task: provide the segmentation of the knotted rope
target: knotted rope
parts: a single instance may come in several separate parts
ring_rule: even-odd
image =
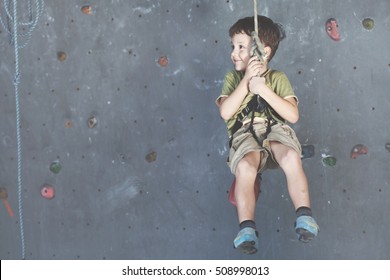
[[[257,8],[257,1],[255,0],[253,0],[254,6],[254,30],[251,34],[254,43],[250,53],[257,56],[261,62],[264,62],[265,58],[266,60],[267,55],[265,51],[264,47],[260,40],[258,35],[259,33],[258,23]]]

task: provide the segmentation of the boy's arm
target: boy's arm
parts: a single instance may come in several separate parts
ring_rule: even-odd
[[[294,124],[299,120],[299,113],[297,101],[294,97],[283,98],[279,96],[268,87],[265,83],[265,78],[259,77],[253,77],[249,82],[249,87],[250,91],[262,97],[277,113],[287,121]]]
[[[233,117],[233,115],[237,112],[246,96],[249,92],[248,87],[249,80],[260,72],[261,68],[261,64],[256,57],[252,57],[249,61],[246,71],[244,76],[238,85],[232,93],[228,96],[218,99],[216,103],[219,108],[221,117],[226,121]]]
[[[237,87],[236,88],[229,96],[220,98],[217,102],[217,106],[219,107],[220,114],[222,118],[226,121],[230,119],[236,113],[248,92],[248,80],[244,76]]]

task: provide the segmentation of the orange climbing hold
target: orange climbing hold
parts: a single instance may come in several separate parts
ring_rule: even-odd
[[[82,6],[81,10],[84,14],[89,15],[93,14],[92,13],[92,7],[88,5],[83,5],[85,6]]]
[[[166,67],[168,64],[168,58],[165,56],[161,56],[158,60],[158,64],[162,67]]]
[[[363,155],[368,153],[368,151],[367,147],[362,144],[358,144],[354,146],[351,151],[351,157],[352,159],[356,159],[359,155]]]
[[[62,62],[66,60],[67,58],[67,54],[65,52],[61,51],[57,53],[57,59]]]
[[[73,126],[73,122],[70,120],[66,120],[65,123],[65,127],[68,128],[72,128]]]

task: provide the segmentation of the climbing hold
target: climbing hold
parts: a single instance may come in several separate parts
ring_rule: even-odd
[[[167,56],[161,56],[158,60],[158,64],[162,67],[166,67],[168,64],[168,60]]]
[[[95,116],[90,116],[92,117],[88,118],[87,124],[89,128],[94,128],[97,124],[97,120]]]
[[[336,165],[336,161],[337,161],[335,157],[331,156],[324,155],[321,157],[323,157],[322,161],[324,166],[331,166],[331,167]]]
[[[66,128],[72,128],[73,124],[74,123],[70,120],[67,120],[65,123]]]
[[[389,152],[390,152],[390,143],[386,143],[385,145],[385,149]]]
[[[46,184],[44,185],[43,185],[41,189],[41,193],[42,197],[43,197],[47,199],[53,199],[55,195],[55,191],[53,186]]]
[[[8,197],[8,193],[6,188],[1,187],[0,190],[0,199],[7,199]]]
[[[10,217],[13,217],[14,215],[14,214],[7,199],[8,197],[8,193],[6,188],[0,187],[0,198],[3,202]]]
[[[234,179],[232,183],[229,191],[229,195],[228,199],[231,204],[235,206],[237,206],[237,204],[235,198],[235,189],[236,179]],[[261,190],[260,191],[261,183],[261,179],[262,181],[261,175],[258,175],[254,183],[254,190],[256,201],[258,200]]]
[[[358,144],[354,146],[351,151],[351,158],[354,159],[358,157],[360,155],[367,154],[368,152],[367,146],[366,148],[363,144]]]
[[[330,18],[325,22],[326,31],[330,38],[335,41],[339,41],[340,40],[340,36],[338,28],[338,24],[335,18]]]
[[[302,148],[301,159],[309,158],[313,157],[315,153],[315,149],[313,145],[302,145]]]
[[[92,13],[92,7],[89,5],[85,5],[81,7],[81,11],[85,14],[87,15],[91,15]]]
[[[370,18],[365,18],[362,22],[363,27],[367,30],[372,30],[374,27],[374,20]]]
[[[61,51],[57,53],[57,59],[62,62],[66,60],[67,56],[67,54],[65,52]]]
[[[148,153],[145,157],[146,161],[150,163],[155,161],[157,157],[157,153],[153,151],[153,152]]]
[[[119,160],[122,164],[126,163],[127,158],[126,154],[121,153],[119,154],[118,155]]]
[[[60,171],[62,167],[60,163],[58,162],[60,161],[53,161],[50,166],[50,171],[54,173],[54,174],[58,174]]]

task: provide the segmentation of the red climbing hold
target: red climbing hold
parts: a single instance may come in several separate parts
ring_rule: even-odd
[[[352,159],[356,159],[359,155],[367,154],[368,152],[367,146],[366,148],[363,144],[358,144],[354,146],[351,151],[351,157]]]
[[[237,204],[235,198],[235,189],[236,179],[234,179],[230,188],[229,192],[229,196],[228,198],[231,204],[235,206],[237,206]],[[261,180],[261,176],[257,176],[254,185],[254,189],[256,201],[257,201],[260,193]]]
[[[330,18],[326,21],[325,28],[326,26],[326,31],[330,38],[335,41],[339,41],[340,39],[340,35],[338,29],[338,24],[335,18]]]
[[[14,215],[14,214],[9,203],[7,199],[8,197],[8,193],[6,188],[0,187],[0,198],[3,202],[6,209],[10,217],[13,217]]]
[[[43,185],[41,189],[41,193],[42,197],[46,198],[47,199],[53,199],[55,195],[55,192],[54,187],[51,186],[47,184],[46,184],[44,185]]]

